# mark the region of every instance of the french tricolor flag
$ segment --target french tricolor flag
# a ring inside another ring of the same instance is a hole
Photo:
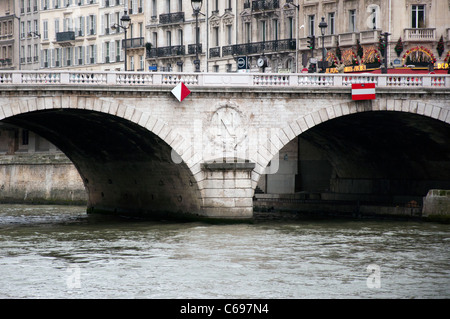
[[[352,84],[352,100],[371,100],[375,99],[376,95],[375,94],[375,83],[367,83],[363,84]]]

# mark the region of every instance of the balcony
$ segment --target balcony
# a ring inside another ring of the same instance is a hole
[[[436,41],[436,32],[435,28],[407,28],[409,29],[404,29],[404,41],[409,42],[407,41],[417,42],[421,42]]]
[[[356,45],[357,33],[352,32],[350,33],[343,33],[339,35],[339,44],[343,46]]]
[[[189,44],[188,47],[188,54],[196,54],[196,45],[194,44]],[[198,52],[199,54],[202,53],[202,46],[201,42],[198,46]]]
[[[56,41],[62,46],[72,46],[75,40],[75,32],[73,31],[67,31],[65,32],[60,32],[56,33]]]
[[[175,12],[177,13],[160,14],[159,17],[159,23],[162,24],[171,24],[184,22],[185,19],[184,12]]]
[[[279,0],[255,0],[257,1],[252,1],[252,11],[272,10],[280,8],[279,7]]]
[[[176,56],[185,55],[185,46],[183,45],[177,45],[175,46],[171,46],[155,48],[151,48],[150,50],[147,50],[147,54],[146,57],[148,58],[167,57],[171,57]]]
[[[241,55],[258,54],[276,52],[291,51],[296,49],[296,41],[292,39],[287,39],[283,40],[279,40],[259,42],[245,44],[241,44],[226,46],[222,47],[222,56],[237,55]]]
[[[134,38],[128,39],[126,40],[122,40],[122,46],[125,47],[125,41],[126,41],[126,45],[127,49],[132,48],[140,48],[145,46],[143,37],[137,37],[139,38]]]
[[[360,34],[360,43],[363,44],[371,44],[378,43],[380,34],[380,31],[378,30],[373,30],[369,31],[362,31]]]
[[[209,51],[209,57],[211,58],[220,57],[220,47],[213,47],[215,48],[210,48]]]

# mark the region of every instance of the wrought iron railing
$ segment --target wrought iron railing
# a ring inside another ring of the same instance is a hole
[[[73,31],[66,31],[64,32],[60,32],[56,33],[56,41],[59,42],[74,41],[75,39],[75,32]]]
[[[188,54],[196,54],[196,49],[195,51],[196,45],[194,44],[189,44],[188,47]],[[202,45],[201,42],[198,46],[198,53],[202,53]]]
[[[135,38],[127,39],[126,42],[126,47],[129,48],[136,48],[143,47],[145,46],[144,42],[144,38],[142,37],[137,37],[139,38]],[[125,47],[125,39],[123,39],[122,42],[122,46]]]
[[[167,57],[185,55],[185,46],[183,45],[178,45],[174,46],[170,46],[164,47],[152,48],[149,50],[147,50],[146,57],[148,58]]]
[[[253,1],[252,2],[252,10],[254,11],[265,10],[269,10],[278,9],[279,7],[279,0],[255,0]]]
[[[220,47],[213,47],[215,48],[210,48],[209,51],[209,57],[212,58],[216,57],[220,57]]]
[[[176,13],[160,14],[159,17],[159,23],[162,24],[168,24],[184,22],[185,17],[184,12],[174,12]]]
[[[278,52],[296,50],[296,40],[290,39],[285,39],[283,40],[278,40],[259,42],[226,46],[222,47],[222,56],[236,55],[240,55],[259,54],[273,52]]]

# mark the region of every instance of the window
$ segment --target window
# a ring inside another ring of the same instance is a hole
[[[143,37],[144,35],[143,27],[143,23],[141,21],[139,24],[138,22],[139,33],[139,37]]]
[[[142,71],[144,70],[144,57],[145,56],[141,55],[139,57],[139,70]]]
[[[425,5],[413,5],[411,6],[412,10],[412,16],[411,27],[414,28],[424,28],[425,26]]]
[[[152,44],[154,48],[155,46],[155,49],[158,45],[158,34],[157,32],[153,32],[152,35]]]
[[[20,48],[21,54],[20,63],[25,63],[25,47],[23,46],[21,46],[21,50]]]
[[[166,13],[170,13],[170,0],[166,0]]]
[[[21,22],[20,29],[21,29],[20,32],[20,36],[21,38],[25,38],[25,22]]]
[[[44,40],[48,40],[48,22],[49,21],[45,20],[43,22],[43,38]]]
[[[31,63],[32,61],[32,47],[33,46],[29,45],[27,47],[27,63]]]
[[[134,56],[131,56],[130,59],[130,71],[134,71],[135,69]]]
[[[48,49],[44,49],[43,52],[43,63],[42,67],[47,68],[48,66]]]
[[[104,57],[104,61],[105,63],[109,63],[110,61],[110,43],[108,42],[106,42],[104,48],[105,48]]]
[[[247,43],[251,43],[251,24],[248,22],[246,22],[245,25],[245,42]]]
[[[350,10],[349,11],[349,32],[355,32],[356,30],[356,10],[354,9]]]
[[[315,35],[315,31],[314,33],[315,27],[315,15],[309,15],[308,18],[309,34],[310,35]]]
[[[266,25],[266,21],[264,20],[262,20],[260,24],[261,30],[261,41],[266,41],[266,33],[267,29],[266,31],[267,26]]]
[[[273,27],[273,40],[278,40],[278,21],[279,20],[275,19],[273,21],[272,19]]]
[[[178,32],[178,43],[179,45],[183,45],[183,31],[184,30],[180,29],[176,32]]]
[[[369,5],[367,9],[367,12],[370,12],[370,14],[368,18],[367,23],[368,28],[373,29],[373,30],[377,29],[379,22],[379,16],[380,8],[378,5],[372,4],[373,5]]]
[[[38,58],[39,52],[38,45],[36,44],[34,44],[34,62],[38,62]]]
[[[226,26],[227,32],[227,44],[230,45],[232,44],[232,25],[228,25]]]
[[[214,27],[213,30],[214,39],[213,40],[214,42],[214,46],[217,47],[219,46],[219,27]]]
[[[87,17],[87,29],[88,27],[87,33],[90,35],[95,35],[96,33],[96,15],[91,15]]]
[[[171,46],[171,31],[166,31],[166,44],[167,46]]]
[[[120,23],[120,12],[116,12],[115,15],[115,23]],[[115,33],[120,33],[122,30],[122,28],[118,27],[115,29]]]
[[[152,0],[151,7],[151,14],[152,18],[155,17],[155,19],[157,15],[157,11],[156,0]]]
[[[121,42],[120,40],[116,40],[115,44],[116,54],[116,61],[121,61]]]
[[[88,51],[90,52],[88,53],[89,59],[89,63],[91,64],[95,64],[96,62],[97,50],[97,46],[95,45],[90,45]]]
[[[334,12],[330,12],[329,14],[328,12],[328,33],[332,35],[333,34],[335,33],[335,14]]]
[[[293,23],[293,19],[294,18],[290,17],[288,19],[288,27],[287,29],[289,33],[288,38],[291,39],[293,38],[293,29],[294,31]]]
[[[56,67],[60,67],[61,65],[61,48],[56,48],[55,51],[55,65]]]
[[[55,39],[58,32],[59,34],[59,19],[55,19],[54,22],[55,37]]]

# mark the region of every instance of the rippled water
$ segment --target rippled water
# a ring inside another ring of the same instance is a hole
[[[0,298],[284,298],[450,298],[450,225],[404,221],[345,220],[313,220],[258,222],[250,224],[216,225],[197,223],[164,223],[102,219],[85,215],[85,207],[0,205]]]

